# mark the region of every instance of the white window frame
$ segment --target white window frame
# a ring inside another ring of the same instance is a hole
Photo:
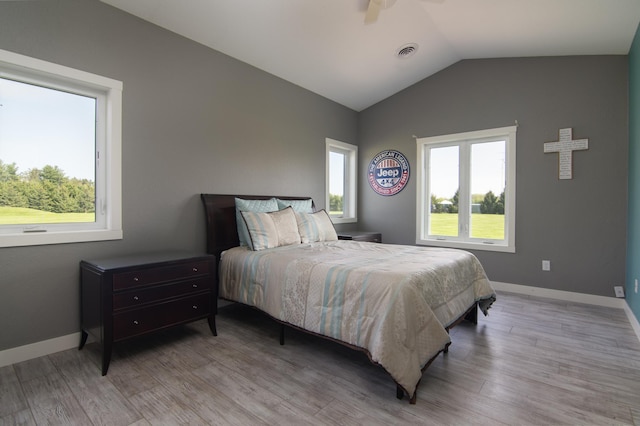
[[[431,137],[417,138],[417,156],[419,163],[417,174],[416,244],[434,246],[515,253],[516,173],[516,138],[517,126],[506,127]],[[505,138],[506,143],[505,164],[505,240],[491,240],[468,237],[469,219],[471,214],[470,201],[470,155],[464,156],[460,166],[460,183],[459,236],[455,237],[428,236],[431,195],[428,179],[429,173],[429,156],[430,148],[441,146],[458,146],[472,142],[479,142],[485,139]],[[461,200],[468,197],[469,200]]]
[[[0,77],[50,88],[97,98],[96,128],[96,221],[91,223],[47,224],[29,225],[0,225],[0,247],[7,247],[82,242],[122,239],[121,161],[122,97],[122,82],[60,65],[3,50],[0,50]]]
[[[326,138],[326,166],[325,199],[327,212],[329,211],[330,201],[330,156],[331,152],[336,152],[346,156],[344,176],[343,215],[341,216],[330,215],[333,223],[350,223],[357,222],[357,170],[358,146]]]

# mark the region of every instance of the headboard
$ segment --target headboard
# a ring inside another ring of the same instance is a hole
[[[235,209],[235,198],[248,199],[269,199],[274,197],[284,200],[305,200],[311,197],[282,196],[264,195],[242,195],[220,194],[201,194],[201,198],[204,205],[206,218],[207,249],[207,253],[215,255],[219,261],[222,251],[239,245]],[[312,206],[315,212],[315,205],[312,200]]]

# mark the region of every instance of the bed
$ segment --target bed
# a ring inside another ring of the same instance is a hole
[[[478,308],[486,315],[496,296],[479,261],[471,253],[460,250],[339,240],[325,210],[317,211],[310,198],[216,194],[201,194],[206,213],[207,251],[219,260],[219,298],[248,305],[264,312],[283,325],[280,338],[283,345],[285,325],[335,341],[366,353],[371,361],[385,369],[396,383],[396,397],[401,398],[408,395],[410,403],[415,403],[418,386],[424,371],[441,352],[446,352],[450,344],[449,329],[466,318],[476,322]]]

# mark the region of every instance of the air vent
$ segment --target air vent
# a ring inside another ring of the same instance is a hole
[[[401,59],[405,59],[410,57],[414,55],[418,48],[418,45],[414,43],[410,43],[400,47],[397,51],[396,53],[397,57]]]

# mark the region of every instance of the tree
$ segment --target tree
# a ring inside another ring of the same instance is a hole
[[[22,207],[58,213],[88,213],[95,212],[95,183],[86,179],[68,178],[62,169],[57,166],[46,165],[42,169],[34,168],[19,174],[15,163],[7,164],[0,160],[0,206]]]
[[[505,200],[505,195],[504,190],[500,195],[500,196],[496,204],[495,214],[504,214]]]
[[[95,187],[92,181],[84,179],[81,180],[75,179],[70,180],[73,184],[74,192],[74,197],[77,202],[77,212],[89,213],[90,212],[95,212]]]
[[[440,205],[442,199],[438,198],[435,194],[432,193],[430,198],[431,212],[434,213],[442,213],[442,208],[441,203]]]
[[[6,164],[0,159],[0,182],[17,181],[19,177],[17,171],[18,173],[18,168],[16,163]]]
[[[457,189],[454,195],[451,200],[452,202],[452,204],[450,212],[453,213],[458,213],[459,211],[459,189]]]
[[[480,206],[480,210],[482,214],[496,214],[496,205],[498,200],[496,196],[495,196],[491,190],[485,194],[485,196]]]
[[[329,199],[330,204],[329,209],[330,207],[330,212],[343,212],[343,196],[341,195],[331,194],[329,195],[330,201]]]
[[[46,165],[40,173],[40,179],[46,182],[50,182],[57,185],[61,185],[67,181],[68,179],[65,174],[63,170],[61,170],[58,166],[54,166]]]
[[[0,206],[19,207],[28,207],[28,199],[21,190],[20,186],[22,182],[16,181],[0,181]]]
[[[50,196],[48,192],[43,183],[36,180],[37,181],[33,181],[23,182],[22,188],[23,193],[26,197],[28,201],[28,207],[34,209],[46,211],[50,211]]]

